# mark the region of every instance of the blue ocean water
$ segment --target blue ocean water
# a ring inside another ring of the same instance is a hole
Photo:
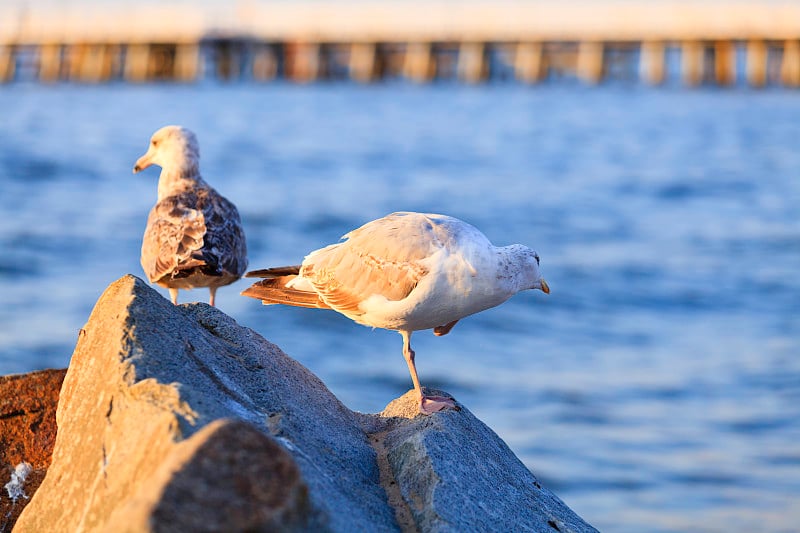
[[[448,84],[224,85],[210,82],[198,85],[11,85],[0,88],[0,375],[67,365],[79,329],[107,284],[127,273],[143,276],[137,259],[147,213],[156,197],[157,168],[133,176],[130,169],[157,127],[180,122],[199,134],[204,177],[239,207],[248,237],[251,268],[297,263],[306,252],[333,242],[350,229],[397,209],[449,213],[480,227],[496,244],[523,243],[538,249],[551,295],[527,291],[500,307],[463,320],[446,338],[422,331],[413,337],[422,384],[446,389],[495,430],[537,476],[589,522],[604,531],[797,531],[800,513],[800,93],[780,90],[644,88],[615,85],[586,88],[567,83],[528,87],[505,83],[470,87]],[[218,307],[257,331],[319,375],[350,408],[375,413],[411,386],[397,333],[363,328],[332,312],[264,306],[237,294],[248,285],[244,280],[218,292]],[[207,291],[181,292],[181,301],[207,301]]]

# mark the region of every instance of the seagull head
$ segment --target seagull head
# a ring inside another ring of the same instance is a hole
[[[541,275],[539,271],[539,267],[540,259],[538,254],[533,250],[533,258],[535,262],[535,266],[533,269],[535,274],[534,277],[533,289],[538,289],[546,294],[550,294],[550,289],[546,281]]]
[[[520,268],[522,289],[537,289],[549,295],[550,291],[549,286],[541,274],[540,269],[540,258],[537,252],[523,245],[512,245],[510,247],[518,258],[517,261]]]
[[[183,175],[197,173],[199,161],[199,146],[195,134],[186,128],[179,126],[170,125],[160,129],[152,135],[147,152],[137,160],[133,169],[133,173],[137,173],[153,165],[158,165],[164,170],[179,173]]]

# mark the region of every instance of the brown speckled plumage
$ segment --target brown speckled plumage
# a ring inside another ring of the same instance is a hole
[[[157,203],[150,211],[142,243],[141,263],[149,281],[170,289],[173,303],[177,303],[177,289],[208,287],[211,293],[210,302],[214,306],[215,291],[219,287],[232,283],[241,277],[247,266],[246,242],[239,214],[235,206],[206,183],[199,174],[199,151],[195,137],[189,130],[175,126],[168,126],[154,133],[149,151],[136,162],[135,173],[152,164],[161,165],[162,171],[159,181],[159,195]]]

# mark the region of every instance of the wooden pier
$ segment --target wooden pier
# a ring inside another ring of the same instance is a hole
[[[365,83],[392,77],[420,82],[451,78],[468,84],[503,78],[532,84],[551,78],[576,78],[592,85],[612,79],[631,79],[658,85],[672,80],[691,86],[706,84],[800,87],[800,0],[690,2],[686,0],[639,2],[624,0],[523,1],[433,0],[240,1],[228,7],[195,6],[191,3],[92,3],[90,11],[78,1],[40,7],[13,0],[0,6],[0,82],[35,80],[48,83],[63,81],[95,83],[117,80],[132,82],[164,81],[191,82],[206,79],[267,81],[280,78],[302,83],[343,78]]]

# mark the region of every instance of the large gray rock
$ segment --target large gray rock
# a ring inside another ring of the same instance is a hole
[[[44,481],[16,523],[15,531],[327,531],[594,531],[534,478],[494,433],[464,409],[415,418],[415,401],[409,394],[395,401],[381,415],[362,415],[346,409],[314,375],[257,334],[203,303],[174,306],[132,275],[114,282],[103,294],[81,334],[65,379],[56,415],[58,429],[52,462]]]
[[[457,402],[458,410],[447,410],[428,417],[417,416],[417,400],[413,390],[388,405],[380,415],[389,427],[381,433],[385,455],[382,459],[390,468],[405,509],[419,530],[430,532],[497,531],[559,532],[595,531],[551,492],[542,486],[534,476],[495,433]],[[438,395],[447,395],[441,391],[430,391]]]

